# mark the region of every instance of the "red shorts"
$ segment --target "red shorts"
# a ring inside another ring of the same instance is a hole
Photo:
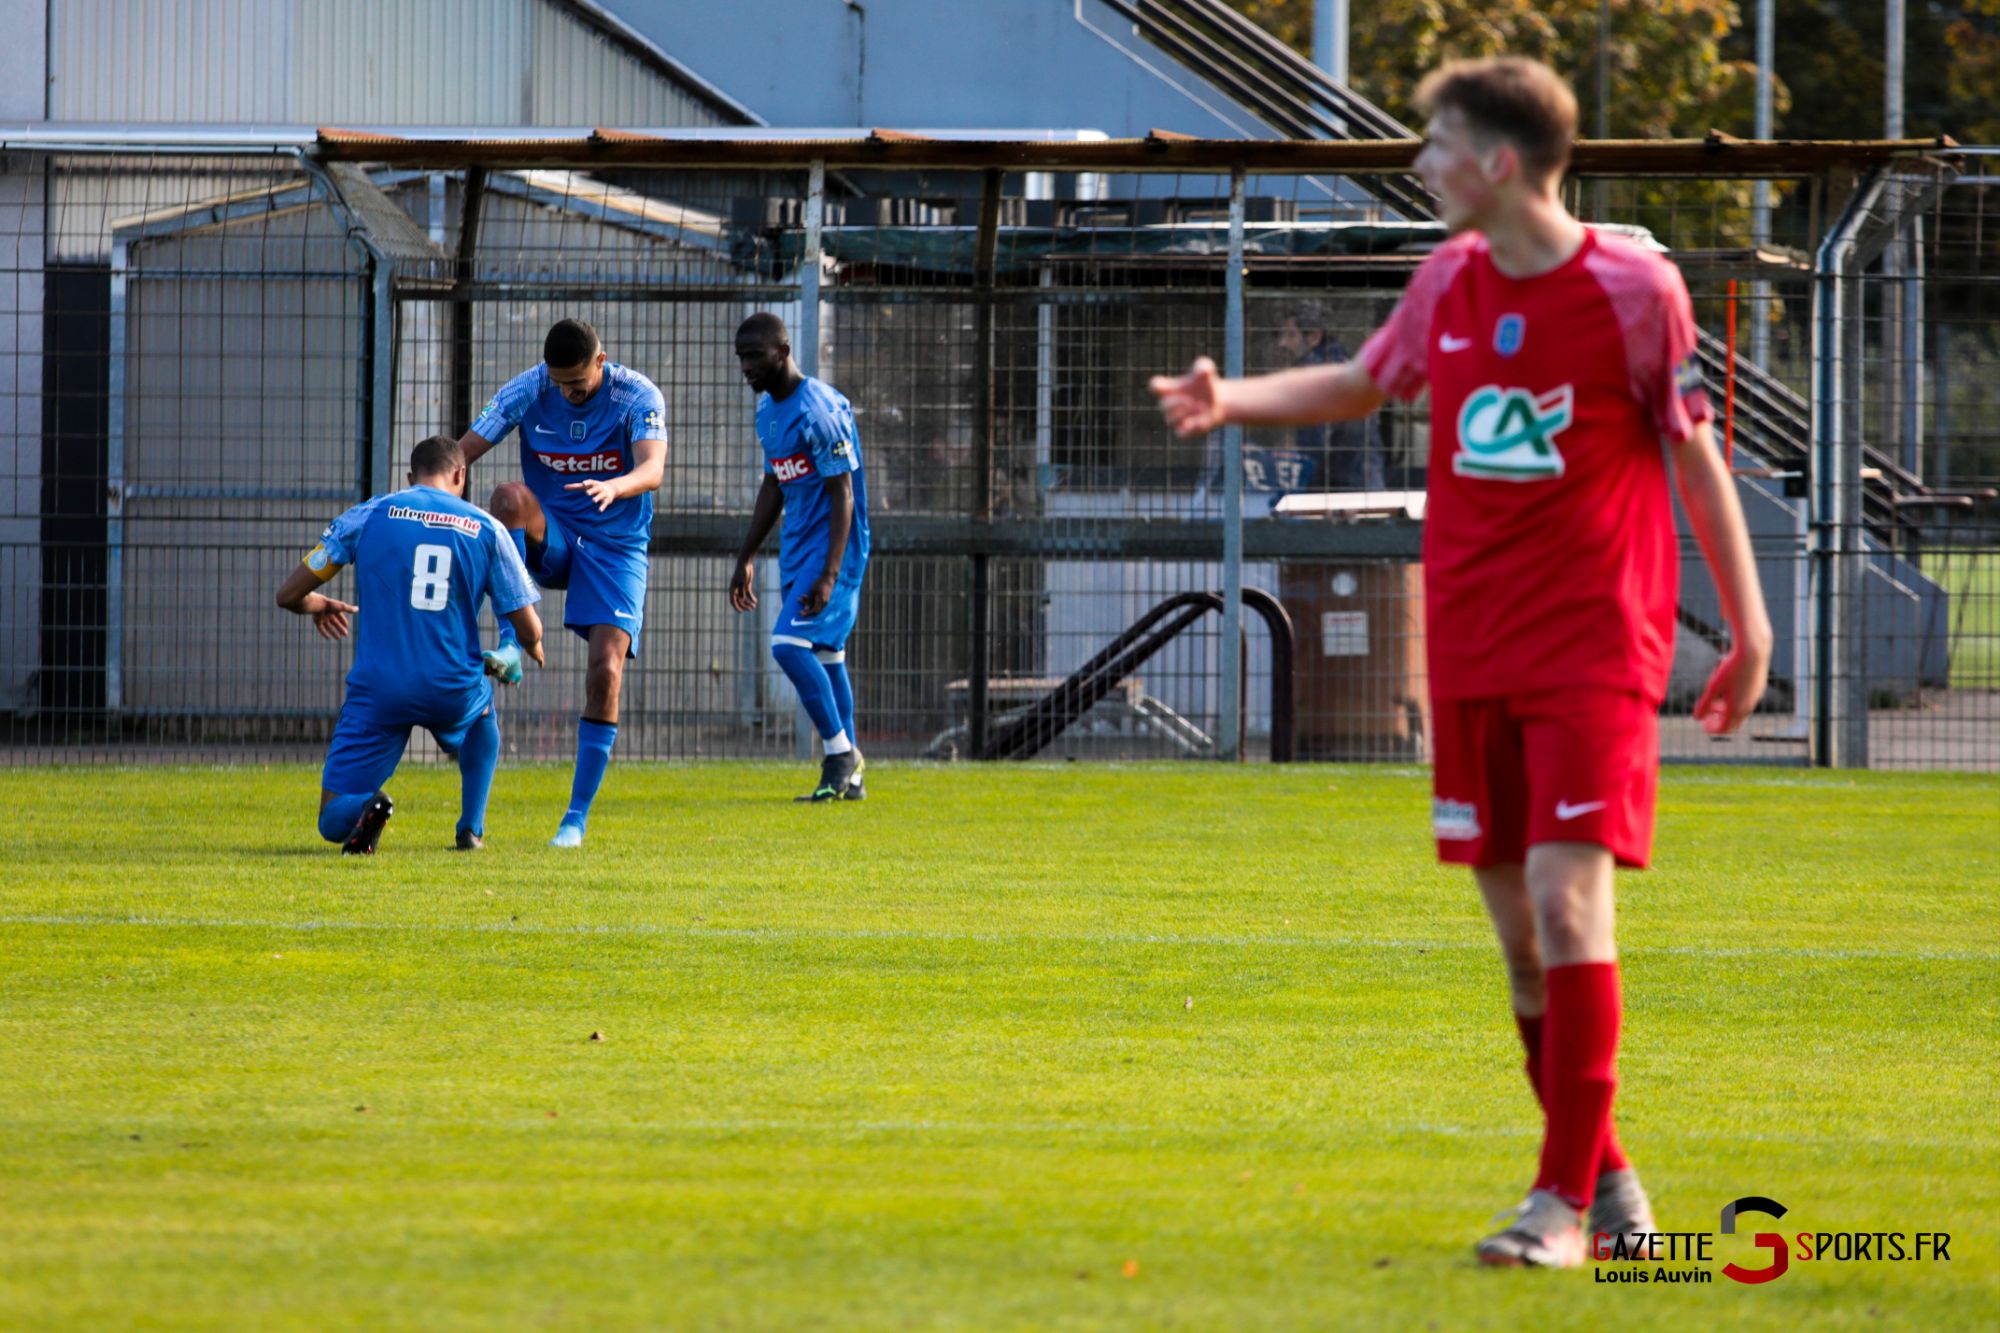
[[[1434,701],[1434,830],[1440,861],[1478,867],[1523,862],[1528,848],[1542,842],[1589,842],[1609,849],[1619,865],[1642,868],[1649,862],[1658,771],[1657,707],[1638,694],[1598,687],[1544,691],[1494,698]]]

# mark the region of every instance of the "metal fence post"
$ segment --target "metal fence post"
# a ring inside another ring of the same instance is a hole
[[[1834,723],[1836,709],[1837,569],[1840,451],[1839,441],[1845,426],[1843,402],[1845,340],[1841,337],[1845,300],[1839,255],[1845,216],[1823,242],[1815,274],[1812,408],[1814,417],[1810,511],[1813,648],[1811,668],[1811,762],[1817,766],[1834,767],[1839,761]]]
[[[369,325],[371,344],[369,363],[368,407],[372,485],[371,494],[385,494],[400,488],[402,477],[396,463],[394,440],[395,374],[398,315],[394,293],[394,265],[378,258],[371,263]]]
[[[1867,765],[1867,698],[1860,628],[1861,540],[1861,382],[1863,346],[1860,235],[1881,201],[1885,181],[1879,172],[1857,190],[1820,245],[1815,261],[1812,473],[1811,500],[1813,624],[1811,763],[1831,768]]]
[[[997,237],[1003,177],[998,170],[987,170],[983,176],[975,259],[974,431],[974,519],[983,530],[993,517],[992,471],[995,456],[994,305],[997,265]],[[968,689],[968,741],[971,754],[984,754],[990,732],[991,620],[991,558],[983,550],[972,555]]]
[[[1221,660],[1221,712],[1217,753],[1222,760],[1239,760],[1243,757],[1242,708],[1244,696],[1241,634],[1243,534],[1242,515],[1243,462],[1242,457],[1243,430],[1238,424],[1223,429],[1222,462],[1224,477],[1223,530],[1223,586],[1224,597]],[[1245,352],[1244,287],[1245,172],[1239,167],[1231,175],[1225,303],[1224,374],[1236,378],[1244,373]]]
[[[105,708],[115,717],[123,708],[124,577],[123,573],[128,367],[127,313],[129,252],[125,244],[114,244],[111,254],[106,420],[107,435],[105,605]]]
[[[486,191],[487,170],[475,164],[466,170],[458,241],[454,257],[450,336],[450,390],[452,397],[450,428],[455,435],[465,433],[473,421],[474,323],[468,291],[475,278],[479,231]]]

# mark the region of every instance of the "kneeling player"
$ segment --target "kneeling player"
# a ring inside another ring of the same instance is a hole
[[[343,639],[358,608],[315,591],[352,563],[366,617],[360,624],[345,697],[324,767],[319,832],[348,854],[373,854],[394,806],[383,787],[401,760],[412,727],[424,726],[462,768],[462,807],[456,835],[457,850],[482,847],[486,809],[499,750],[499,734],[479,638],[480,600],[490,595],[497,615],[507,618],[526,656],[542,663],[541,624],[532,604],[540,599],[504,529],[494,517],[462,500],[467,464],[456,442],[436,435],[415,446],[411,459],[408,489],[376,497],[341,514],[276,593],[282,609],[311,617],[323,638]]]
[[[848,399],[823,381],[803,375],[792,358],[786,327],[775,314],[758,313],[743,321],[734,340],[742,374],[758,395],[755,425],[765,464],[763,483],[729,589],[730,604],[739,612],[755,609],[754,555],[783,513],[780,567],[783,600],[771,636],[773,658],[793,683],[822,740],[824,759],[819,784],[799,801],[864,800],[863,761],[855,736],[853,688],[845,665],[845,643],[854,626],[870,547],[866,490],[855,423]]]
[[[616,740],[624,662],[636,653],[643,618],[655,493],[662,481],[667,450],[663,400],[657,387],[643,375],[608,360],[595,331],[583,321],[564,319],[552,327],[544,342],[544,362],[505,384],[460,441],[468,461],[475,461],[510,431],[519,427],[524,483],[504,483],[494,490],[489,507],[505,525],[540,587],[565,591],[564,624],[588,642],[589,656],[571,799],[551,843],[558,847],[579,847]],[[507,684],[519,679],[519,651],[503,630],[500,647],[489,657],[496,672]]]

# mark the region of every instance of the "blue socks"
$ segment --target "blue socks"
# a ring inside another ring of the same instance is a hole
[[[490,708],[467,730],[458,755],[462,787],[461,817],[457,826],[458,833],[468,832],[483,837],[488,803],[500,749],[500,736],[494,711]]]
[[[826,666],[820,662],[811,647],[794,642],[773,642],[773,658],[796,689],[802,703],[823,741],[832,741],[844,734],[835,689]]]
[[[819,659],[830,683],[840,727],[851,741],[857,738],[854,717],[854,697],[851,681],[846,668],[843,652],[831,654],[820,654]]]
[[[352,831],[366,804],[376,794],[372,792],[336,796],[322,807],[318,821],[319,832],[327,842],[343,843]]]
[[[609,763],[618,730],[616,725],[581,717],[578,728],[578,747],[570,805],[563,817],[563,824],[584,825]]]

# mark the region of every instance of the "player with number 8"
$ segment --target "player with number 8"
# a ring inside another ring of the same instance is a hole
[[[500,521],[462,499],[468,465],[457,442],[443,435],[421,441],[412,453],[408,488],[366,501],[340,515],[277,591],[279,607],[312,618],[319,633],[330,641],[345,638],[361,606],[334,599],[317,590],[351,563],[368,616],[357,632],[353,667],[323,771],[320,834],[350,854],[373,854],[395,805],[383,788],[399,763],[412,726],[425,726],[462,768],[462,807],[456,833],[457,850],[482,847],[486,809],[499,751],[499,733],[479,637],[479,605],[487,596],[518,637],[524,656],[543,662],[541,622],[533,606],[541,597]]]

